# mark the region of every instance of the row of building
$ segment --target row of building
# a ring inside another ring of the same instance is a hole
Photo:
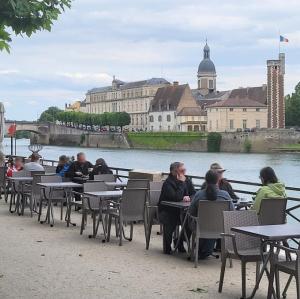
[[[267,60],[267,84],[257,87],[240,88],[224,91],[217,91],[217,75],[214,63],[210,57],[210,49],[206,42],[203,52],[203,59],[199,65],[197,75],[197,89],[191,89],[188,84],[171,83],[162,78],[155,78],[134,82],[124,82],[114,77],[111,86],[95,88],[88,91],[84,100],[65,106],[66,110],[80,111],[88,113],[120,112],[125,111],[129,113],[131,118],[130,130],[159,131],[213,131],[217,132],[246,130],[250,129],[279,128],[284,128],[285,123],[284,88],[285,58],[284,53],[279,53],[279,60]]]

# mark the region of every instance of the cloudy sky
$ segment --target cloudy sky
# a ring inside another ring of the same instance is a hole
[[[197,0],[74,0],[72,8],[66,11],[55,23],[51,32],[39,32],[30,38],[14,37],[11,46],[11,54],[0,52],[0,100],[5,103],[8,119],[27,120],[36,119],[40,112],[49,106],[63,107],[65,103],[84,98],[85,92],[90,88],[104,86],[111,83],[113,75],[124,81],[130,81],[162,76],[171,81],[177,80],[181,83],[188,83],[195,88],[197,67],[202,58],[202,51],[206,36],[211,49],[211,57],[217,68],[217,90],[259,85],[266,83],[266,60],[277,58],[279,33],[289,38],[290,43],[281,45],[286,55],[287,64],[286,71],[286,93],[290,93],[300,78],[300,0],[285,1],[279,0],[228,0],[224,1],[216,0],[205,1]]]

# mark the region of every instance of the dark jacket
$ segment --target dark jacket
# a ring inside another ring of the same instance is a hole
[[[66,176],[72,179],[80,176],[77,175],[76,172],[80,172],[85,176],[87,176],[89,174],[88,170],[89,168],[93,168],[93,165],[89,162],[87,161],[83,163],[78,163],[80,162],[76,161],[71,164],[69,169],[67,173],[66,172]]]
[[[71,164],[70,163],[66,163],[63,165],[58,165],[56,168],[56,174],[62,177],[65,177],[65,175],[68,171],[70,167]]]
[[[109,169],[109,167],[105,165],[95,165],[93,169],[92,175],[95,176],[93,175],[106,174],[110,174],[114,173]]]
[[[170,211],[171,213],[174,209],[175,208],[165,206],[160,204],[163,201],[172,201],[177,202],[182,201],[184,196],[193,196],[196,192],[193,185],[191,180],[187,178],[185,182],[183,182],[179,180],[175,177],[171,175],[170,174],[163,184],[159,200],[159,212],[166,211]]]
[[[219,187],[220,190],[224,190],[224,191],[228,192],[228,193],[230,196],[232,200],[238,200],[239,198],[235,193],[233,190],[232,186],[231,185],[226,179],[222,179],[219,183],[218,187]],[[206,188],[206,183],[205,181],[202,185],[201,190],[202,188],[202,190]]]

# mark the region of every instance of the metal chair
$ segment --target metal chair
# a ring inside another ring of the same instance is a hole
[[[7,202],[7,198],[6,194],[7,192],[7,188],[6,175],[7,167],[5,166],[1,166],[0,169],[0,199],[2,195],[2,191],[3,192],[6,203]]]
[[[48,200],[51,200],[51,206],[53,202],[60,202],[61,204],[61,215],[60,217],[62,221],[63,217],[63,206],[66,200],[65,199],[65,194],[63,190],[52,190],[50,193],[50,188],[46,188],[40,187],[41,193],[39,203],[38,221],[40,221],[40,218],[42,214],[42,206],[45,201],[48,205]],[[53,183],[62,182],[62,178],[59,176],[52,176],[45,175],[41,176],[41,183]],[[52,214],[53,216],[53,212],[52,210]]]
[[[110,212],[108,209],[108,216],[109,218],[108,223],[108,227],[107,240],[109,241],[110,237],[111,225],[113,217],[117,221],[118,229],[119,243],[120,247],[122,245],[123,237],[128,241],[132,241],[133,235],[133,223],[139,221],[144,221],[145,213],[144,214],[145,208],[145,203],[147,198],[148,188],[128,189],[128,188],[123,190],[122,196],[120,202],[118,211],[114,211]],[[124,227],[128,222],[130,226],[130,235],[128,238],[125,236],[125,232]]]
[[[283,260],[284,261],[279,260],[278,255],[277,256],[274,263],[275,269],[275,275],[276,291],[277,299],[280,299],[280,284],[279,273],[282,272],[290,275],[289,279],[286,285],[282,294],[282,297],[285,298],[287,297],[287,291],[291,282],[292,278],[295,277],[296,283],[296,287],[297,299],[300,299],[300,250],[298,249],[294,249],[284,246],[279,245],[275,245],[276,252],[279,253],[280,249],[284,251],[286,256],[295,256],[295,259],[291,260],[293,259]]]
[[[100,174],[98,175],[94,175],[94,180],[97,181],[111,182],[115,182],[116,180],[115,176],[112,174]]]
[[[260,225],[271,225],[282,224],[286,223],[286,212],[287,198],[266,198],[261,201],[260,209],[258,214],[259,220]]]
[[[242,279],[242,298],[246,298],[246,264],[249,262],[256,262],[256,279],[258,279],[260,262],[262,261],[261,253],[260,248],[261,244],[259,239],[254,237],[249,236],[242,234],[232,234],[231,229],[232,227],[249,226],[259,225],[258,217],[255,211],[246,210],[244,211],[223,211],[224,225],[224,233],[221,234],[222,239],[221,240],[221,262],[222,262],[220,275],[219,286],[219,292],[222,292],[223,283],[224,279],[226,263],[227,259],[236,259],[241,261]]]
[[[82,199],[82,218],[81,225],[80,234],[82,234],[87,222],[87,218],[88,214],[92,214],[93,224],[93,233],[92,237],[96,237],[98,228],[96,225],[97,216],[99,213],[99,218],[101,213],[100,208],[100,201],[97,197],[88,196],[82,193],[79,193]],[[103,182],[88,182],[83,184],[83,192],[104,191],[108,190],[107,189],[107,185]]]
[[[192,254],[194,258],[194,265],[197,269],[198,263],[199,239],[219,239],[220,235],[223,231],[223,211],[229,211],[231,207],[231,201],[215,201],[201,200],[199,201],[197,217],[189,215],[196,225],[194,230],[193,228],[192,239]]]
[[[43,165],[43,167],[45,171],[45,173],[56,173],[56,166]]]
[[[144,188],[149,189],[149,180],[145,179],[129,179],[127,183],[127,189],[129,189]]]
[[[146,218],[145,216],[146,239],[146,248],[148,251],[150,242],[152,227],[154,223],[159,223],[158,212],[158,204],[161,192],[161,190],[151,190],[151,185],[150,183],[150,187],[148,199],[146,202],[145,207]]]

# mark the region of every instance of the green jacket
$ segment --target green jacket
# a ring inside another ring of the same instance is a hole
[[[264,198],[281,198],[286,197],[285,189],[285,185],[283,183],[277,182],[279,183],[269,184],[260,188],[257,193],[254,201],[253,208],[254,209],[255,209],[257,213],[259,213],[261,202]]]

